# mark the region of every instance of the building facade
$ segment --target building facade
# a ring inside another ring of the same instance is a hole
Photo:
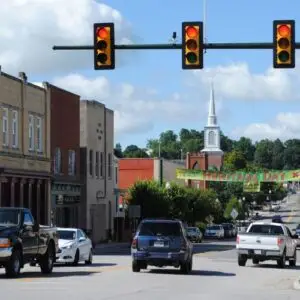
[[[44,85],[51,98],[51,163],[52,181],[51,188],[51,200],[52,222],[55,226],[68,227],[79,227],[79,209],[81,185],[80,182],[80,96],[64,90],[45,82]]]
[[[19,78],[14,77],[2,72],[0,75],[0,108],[1,120],[0,124],[1,128],[0,147],[0,206],[19,206],[29,208],[38,222],[42,224],[49,224],[50,220],[50,177],[51,179],[50,167],[50,95],[45,89],[34,85],[28,82],[26,74],[22,72],[19,74]]]
[[[112,110],[108,109],[102,104],[96,101],[89,101],[85,100],[80,102],[80,131],[81,163],[81,172],[83,185],[81,194],[80,223],[81,227],[91,231],[91,235],[94,242],[110,239],[112,237],[114,229],[114,219],[116,212],[116,207],[114,191],[114,178],[115,180],[113,159],[114,155],[113,151],[114,139],[114,114]]]

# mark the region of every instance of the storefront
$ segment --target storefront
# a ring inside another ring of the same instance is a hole
[[[63,183],[54,182],[52,185],[52,221],[53,225],[60,227],[73,227],[77,228],[79,225],[79,214],[80,196],[80,192],[81,188],[80,184],[70,183]]]

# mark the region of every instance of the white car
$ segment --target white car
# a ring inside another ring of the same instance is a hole
[[[56,263],[64,263],[76,265],[83,260],[87,264],[92,264],[93,256],[93,249],[91,241],[81,229],[73,228],[56,228],[59,236],[59,242],[58,240],[59,248],[58,252],[56,255]]]
[[[205,231],[205,237],[214,237],[220,239],[220,238],[224,238],[224,229],[222,225],[211,225],[207,227]]]

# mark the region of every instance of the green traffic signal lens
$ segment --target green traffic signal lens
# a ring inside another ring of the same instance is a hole
[[[189,39],[186,43],[186,47],[190,50],[192,51],[197,49],[197,42],[195,40],[191,39]]]
[[[278,54],[278,58],[280,61],[285,63],[285,62],[289,61],[290,57],[290,54],[286,51],[282,51]]]
[[[283,49],[287,49],[290,45],[290,43],[288,39],[286,38],[280,38],[278,41],[278,46]]]
[[[108,56],[104,53],[100,53],[99,55],[98,53],[97,60],[102,64],[103,64],[107,62],[108,58]]]
[[[107,42],[103,40],[99,41],[97,44],[97,48],[101,50],[102,50],[106,49],[108,45],[107,46]]]
[[[195,53],[191,52],[190,52],[186,54],[186,58],[188,62],[192,64],[192,63],[196,63],[197,61],[197,55]]]

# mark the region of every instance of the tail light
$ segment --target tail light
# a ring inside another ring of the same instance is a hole
[[[137,238],[134,238],[131,245],[131,248],[136,249],[137,249],[138,245],[138,241]]]
[[[236,238],[236,243],[239,244],[240,242],[240,237],[238,235]]]
[[[277,241],[277,245],[280,246],[284,243],[284,239],[279,237],[278,237]]]

